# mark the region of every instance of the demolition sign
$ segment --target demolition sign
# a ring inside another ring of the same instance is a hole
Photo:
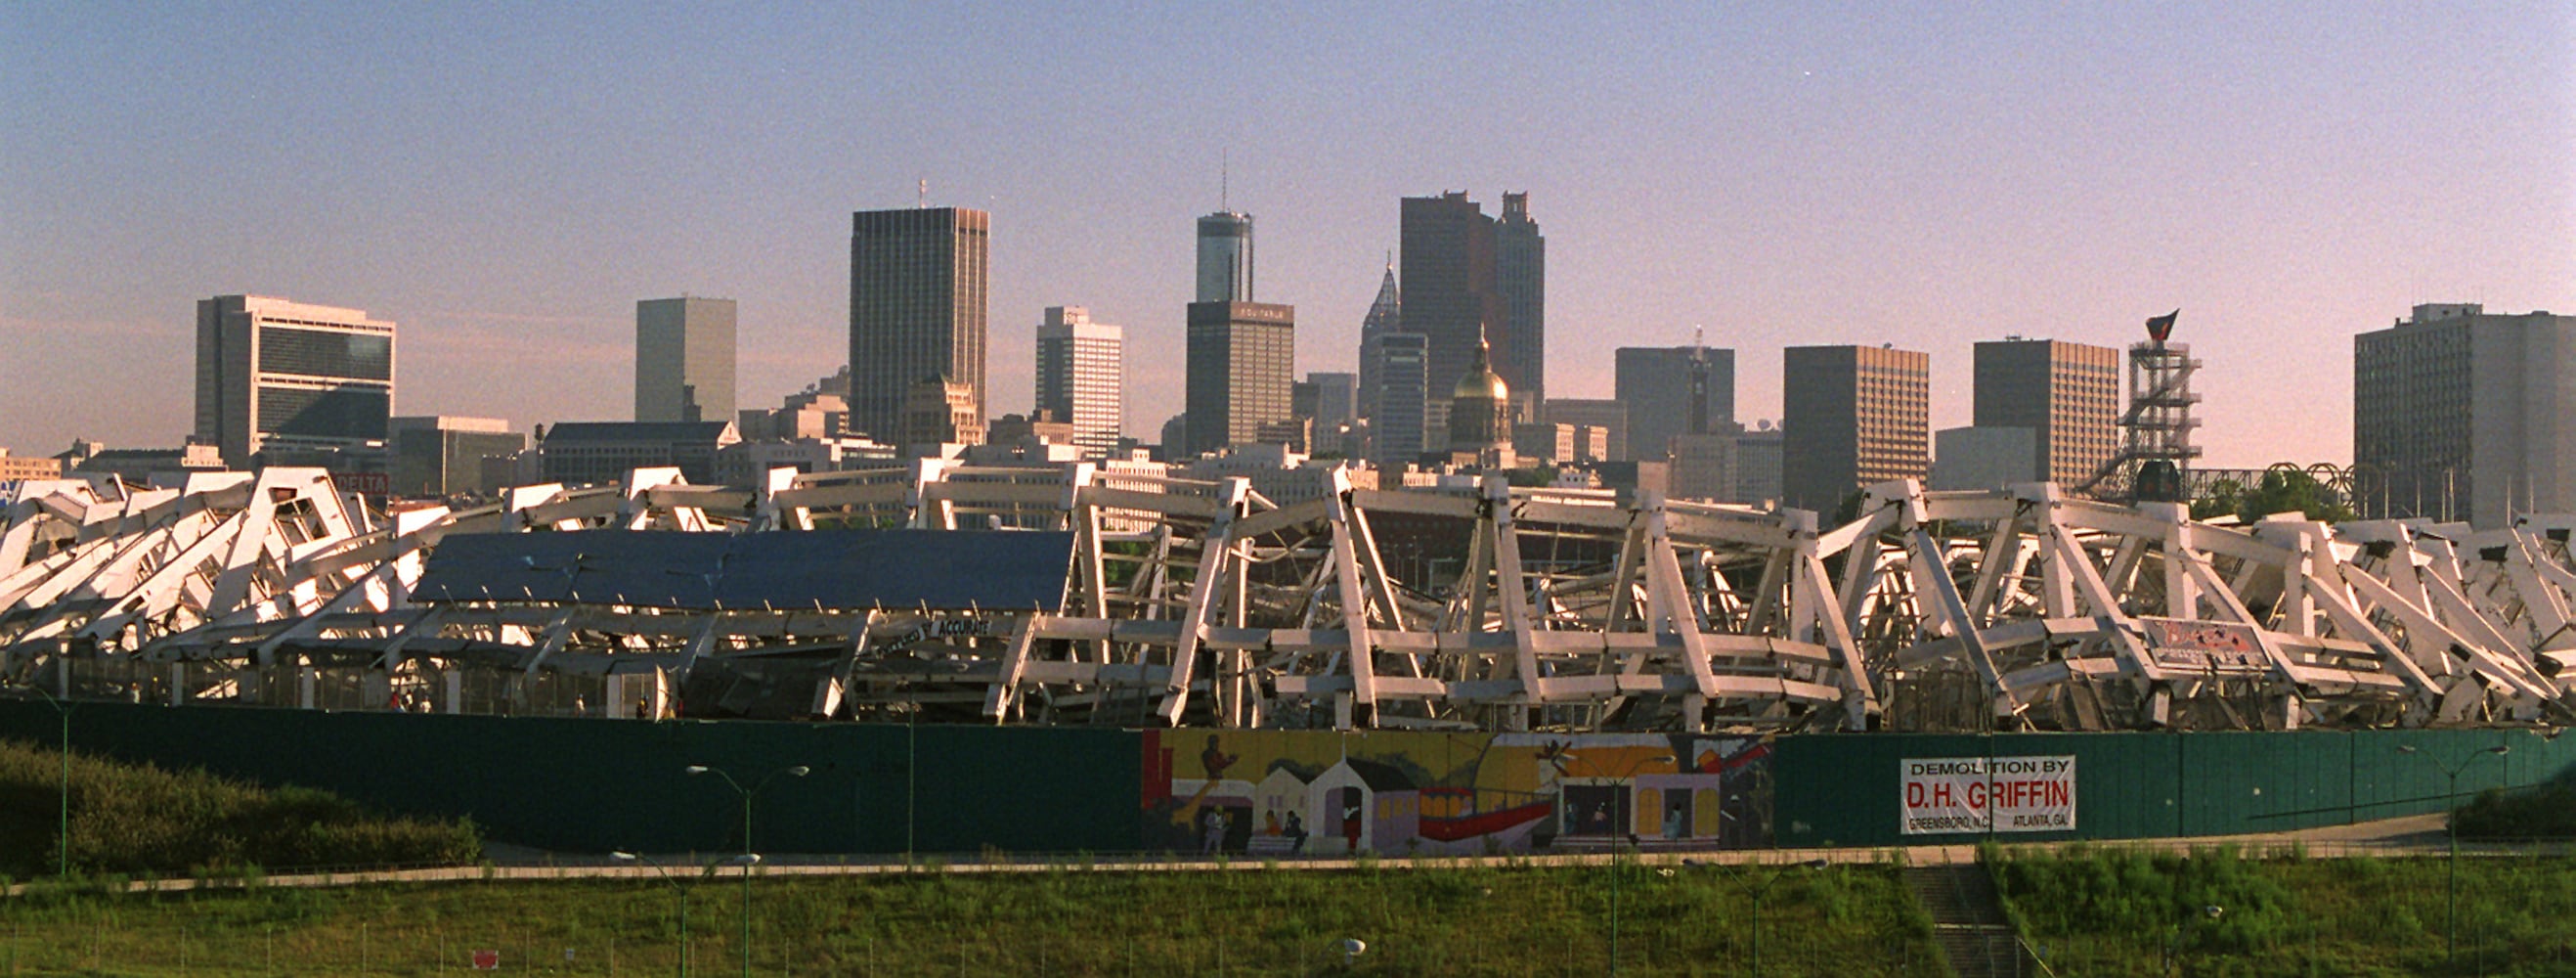
[[[1902,834],[2072,831],[2076,827],[2074,756],[2024,756],[1903,759]]]

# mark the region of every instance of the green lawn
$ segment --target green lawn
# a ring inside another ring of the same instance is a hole
[[[759,974],[864,975],[1595,975],[1609,971],[1610,877],[1606,868],[1383,867],[1335,873],[1273,869],[1137,874],[1066,869],[1023,874],[755,880],[753,956]],[[49,895],[1,904],[0,932],[15,974],[465,974],[472,948],[500,948],[505,970],[592,975],[673,975],[678,944],[673,891],[656,880],[417,884],[317,890],[265,889],[156,896]],[[1942,975],[1925,923],[1890,867],[1865,866],[1795,874],[1764,901],[1766,975]],[[1620,894],[1620,973],[1639,975],[1744,974],[1750,904],[1714,869],[1629,867]],[[730,877],[693,884],[690,920],[697,974],[732,974],[740,968],[741,887]],[[1366,941],[1367,950],[1347,969],[1334,949],[1344,937]]]
[[[1996,875],[2028,941],[2048,948],[2047,961],[2059,976],[2168,974],[2169,959],[2186,974],[2263,976],[2576,975],[2576,858],[2564,856],[2465,856],[2459,862],[2459,952],[2455,960],[2444,952],[2449,863],[2440,857],[2253,860],[2225,850],[2204,851],[2187,858],[2075,847],[2053,855],[2013,855],[1996,864]]]

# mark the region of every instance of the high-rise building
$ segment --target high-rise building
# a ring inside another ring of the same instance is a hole
[[[1185,418],[1187,430],[1186,454],[1198,454],[1231,445],[1255,443],[1261,426],[1291,419],[1294,345],[1294,306],[1278,304],[1234,302],[1197,302],[1187,307]]]
[[[1528,215],[1528,193],[1504,192],[1502,217],[1496,223],[1496,282],[1506,313],[1504,322],[1496,325],[1500,347],[1512,351],[1517,373],[1502,373],[1515,398],[1515,414],[1524,419],[1536,418],[1544,397],[1546,350],[1545,309],[1545,240],[1537,223]]]
[[[1221,211],[1198,218],[1197,224],[1197,276],[1194,302],[1254,302],[1254,252],[1253,223],[1250,215],[1231,211]]]
[[[1375,371],[1379,381],[1379,404],[1370,424],[1371,459],[1381,465],[1401,465],[1416,462],[1427,449],[1429,388],[1429,338],[1418,333],[1391,332],[1382,336]]]
[[[410,496],[450,496],[499,488],[483,483],[482,469],[485,458],[513,458],[528,447],[527,435],[514,431],[505,419],[446,416],[411,416],[391,418],[388,473],[391,494]]]
[[[1600,457],[1590,461],[1634,461],[1628,445],[1628,406],[1619,399],[1591,399],[1551,398],[1544,402],[1544,420],[1602,432],[1604,446]],[[1577,437],[1578,445],[1587,444],[1579,431]]]
[[[1308,372],[1306,380],[1296,384],[1292,396],[1292,410],[1296,415],[1313,419],[1319,432],[1332,430],[1353,423],[1357,416],[1357,379],[1355,374],[1343,372]]]
[[[1400,292],[1391,255],[1382,276],[1381,286],[1362,324],[1358,374],[1358,417],[1374,419],[1377,409],[1380,381],[1376,371],[1380,358],[1379,348],[1381,336],[1402,329],[1400,315],[1401,305]]]
[[[2120,352],[2112,348],[2052,340],[2015,339],[1974,344],[1973,425],[1978,428],[2027,428],[2033,432],[2032,470],[2039,480],[2068,485],[2081,484],[2119,452]]]
[[[856,212],[853,220],[850,318],[851,424],[882,441],[899,441],[906,434],[906,396],[924,380],[958,382],[968,389],[975,415],[968,429],[982,431],[986,400],[987,298],[990,217],[986,212],[958,207]]]
[[[732,418],[736,410],[736,303],[732,299],[688,297],[638,301],[636,311],[635,420],[648,422],[723,420]]]
[[[1784,351],[1783,504],[1831,515],[1861,486],[1901,478],[1925,479],[1929,476],[1928,354],[1885,347],[1822,346],[1788,348]]]
[[[2425,304],[2389,328],[2356,335],[2354,342],[2354,434],[2355,502],[2365,515],[2466,521],[2478,528],[2505,527],[2514,513],[2576,511],[2576,315],[2486,313],[2479,304]]]
[[[1052,412],[1055,419],[1073,425],[1074,442],[1088,459],[1107,459],[1123,432],[1123,330],[1119,326],[1093,322],[1083,306],[1047,307],[1044,322],[1036,328],[1035,410]]]
[[[1507,341],[1512,335],[1508,308],[1498,287],[1495,221],[1461,191],[1434,197],[1406,198],[1401,200],[1401,323],[1403,332],[1425,335],[1430,341],[1429,375],[1436,379],[1426,411],[1433,441],[1444,443],[1451,380],[1465,374],[1486,337]],[[1510,385],[1519,388],[1528,372],[1520,360],[1522,352],[1498,343],[1491,352],[1495,371]]]
[[[262,452],[382,453],[387,441],[395,391],[395,322],[370,319],[363,310],[304,304],[273,297],[228,294],[197,302],[195,438],[217,447],[226,465],[247,469]]]
[[[1734,350],[1693,346],[1662,348],[1621,347],[1614,352],[1614,390],[1616,398],[1627,405],[1626,457],[1644,460],[1661,460],[1668,452],[1674,435],[1719,433],[1730,429],[1734,408]]]

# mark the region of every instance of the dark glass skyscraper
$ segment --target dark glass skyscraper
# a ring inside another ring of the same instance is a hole
[[[1383,274],[1380,288],[1362,325],[1358,375],[1358,417],[1375,419],[1380,398],[1381,380],[1378,369],[1381,360],[1380,343],[1386,334],[1400,330],[1400,291],[1391,257]]]
[[[1450,383],[1466,373],[1475,356],[1482,333],[1498,334],[1508,314],[1496,285],[1494,222],[1464,192],[1449,192],[1437,197],[1403,198],[1400,213],[1402,331],[1427,337],[1430,394],[1425,441],[1444,445]],[[1497,349],[1494,358],[1500,364],[1511,364],[1514,351]]]
[[[983,423],[988,391],[986,381],[989,215],[983,211],[953,208],[855,212],[852,242],[850,322],[850,425],[883,441],[903,438],[906,392],[925,379],[942,378],[970,387],[978,427]]]
[[[1510,387],[1517,417],[1535,420],[1544,401],[1544,367],[1546,360],[1545,303],[1545,240],[1537,223],[1528,216],[1527,193],[1503,193],[1503,213],[1496,227],[1496,280],[1506,312],[1506,321],[1496,327],[1503,331],[1496,339],[1497,349],[1512,351],[1512,362],[1494,368]]]

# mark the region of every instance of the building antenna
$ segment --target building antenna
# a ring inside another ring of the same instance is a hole
[[[917,209],[926,209],[927,183],[926,177],[919,180],[918,186]]]
[[[1221,167],[1220,210],[1226,212],[1230,212],[1230,147],[1221,149]]]

